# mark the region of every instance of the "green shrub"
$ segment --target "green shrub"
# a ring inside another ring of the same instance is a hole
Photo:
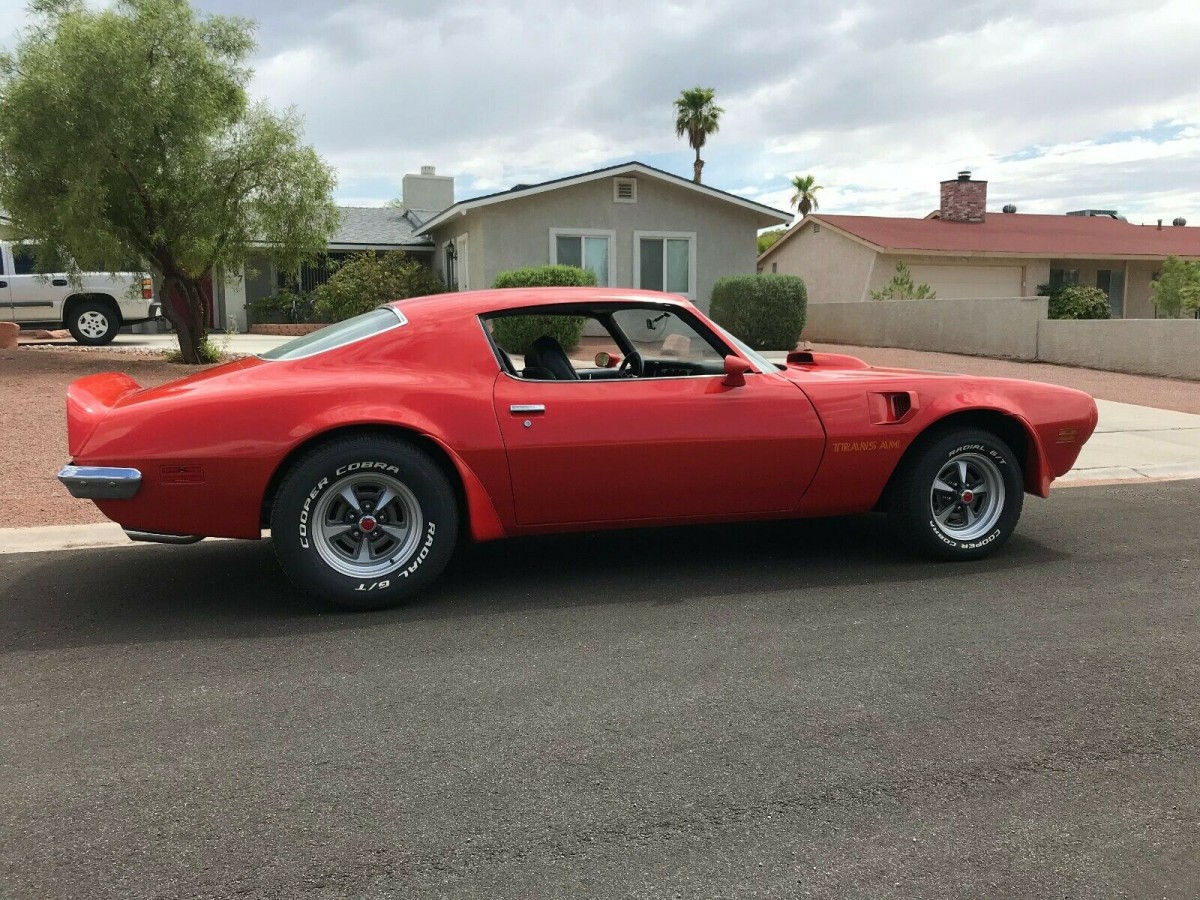
[[[893,278],[878,290],[869,292],[874,300],[917,300],[936,299],[936,294],[928,284],[915,285],[910,271],[906,264],[901,260],[897,264]]]
[[[541,316],[509,316],[493,319],[493,335],[498,345],[508,353],[524,354],[532,342],[542,335],[552,335],[568,352],[579,343],[584,322],[584,318],[558,315]],[[498,274],[492,286],[496,288],[555,287],[580,287],[595,286],[598,280],[592,271],[571,266],[554,265],[505,271]]]
[[[275,294],[253,301],[247,305],[250,312],[253,324],[288,324],[315,322],[312,295],[296,294],[284,287]]]
[[[730,276],[719,278],[713,288],[710,311],[712,319],[756,350],[793,350],[798,343],[806,321],[807,293],[803,279],[793,275],[767,274],[752,276]]]
[[[338,322],[372,310],[383,304],[395,300],[444,292],[445,287],[424,264],[397,250],[377,255],[369,252],[354,255],[341,264],[329,279],[312,292],[316,321]]]
[[[1110,319],[1111,313],[1108,298],[1102,289],[1074,284],[1066,284],[1052,290],[1046,285],[1039,286],[1038,291],[1039,295],[1048,296],[1048,319]]]
[[[583,287],[594,286],[598,283],[595,274],[589,270],[571,266],[557,265],[539,266],[505,271],[498,273],[493,284],[493,288],[563,287]]]
[[[1152,301],[1160,317],[1178,318],[1182,314],[1195,313],[1200,310],[1200,260],[1184,260],[1171,255],[1165,261],[1152,283]]]

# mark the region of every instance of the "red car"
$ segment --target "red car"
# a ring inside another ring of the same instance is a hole
[[[1086,393],[1034,382],[874,368],[851,356],[794,351],[784,364],[767,361],[679,298],[640,290],[543,288],[458,293],[400,301],[265,352],[147,390],[120,373],[78,379],[68,390],[69,464],[58,475],[74,496],[89,499],[137,540],[185,543],[207,536],[256,539],[269,527],[281,566],[297,586],[347,608],[383,608],[403,601],[433,581],[446,566],[458,541],[602,528],[825,516],[886,510],[904,539],[934,558],[977,559],[999,548],[1015,529],[1025,492],[1046,497],[1052,480],[1068,472],[1097,423],[1097,407]]]

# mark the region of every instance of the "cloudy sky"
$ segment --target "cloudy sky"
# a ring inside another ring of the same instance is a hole
[[[1115,208],[1135,222],[1183,216],[1200,226],[1200,3],[1145,0],[909,0],[816,0],[803,4],[711,0],[695,3],[480,0],[444,4],[421,0],[193,0],[204,11],[252,15],[258,22],[253,93],[279,107],[294,105],[305,117],[307,138],[339,172],[338,202],[373,206],[399,194],[402,175],[428,163],[456,177],[458,199],[635,159],[690,178],[692,151],[674,135],[671,103],[683,87],[712,86],[725,113],[705,152],[705,182],[786,209],[790,175],[814,173],[822,186],[820,209],[832,213],[923,215],[937,206],[937,183],[965,167],[989,182],[989,209],[1015,202],[1021,211],[1056,213],[1083,207]],[[24,3],[0,0],[0,42],[12,46],[25,18]]]

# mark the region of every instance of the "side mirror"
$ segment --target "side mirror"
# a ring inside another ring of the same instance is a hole
[[[746,373],[753,371],[753,366],[747,361],[732,355],[724,356],[724,369],[725,377],[723,384],[730,387],[744,386]]]
[[[604,351],[601,351],[596,354],[594,361],[597,367],[605,369],[617,366],[621,361],[621,357]]]

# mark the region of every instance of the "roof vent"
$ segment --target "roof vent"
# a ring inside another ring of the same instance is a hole
[[[613,201],[623,203],[637,203],[637,180],[633,178],[613,178]]]
[[[1003,213],[1008,214],[1013,214],[1017,212],[1017,207],[1013,204],[1006,204],[1003,208]]]
[[[1186,219],[1182,217],[1177,217],[1172,221],[1173,226],[1180,227],[1186,226]]]
[[[517,191],[526,189],[532,186],[529,184],[521,183],[513,186],[509,191]]]
[[[436,167],[431,165],[421,165],[420,175],[431,176],[436,175]]]
[[[960,170],[957,174],[957,181],[971,181],[971,174],[972,174],[970,170]]]

